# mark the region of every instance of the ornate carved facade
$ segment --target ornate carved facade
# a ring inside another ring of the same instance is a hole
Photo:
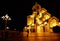
[[[38,33],[41,32],[53,32],[52,28],[56,26],[60,26],[60,24],[59,19],[54,16],[51,15],[45,8],[41,8],[41,7],[37,2],[32,8],[32,12],[33,10],[32,15],[27,16],[27,26],[24,27],[24,31],[25,31],[29,30],[30,32],[34,31]]]

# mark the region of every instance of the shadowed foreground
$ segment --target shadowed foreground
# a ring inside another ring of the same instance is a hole
[[[59,41],[60,39],[60,33],[46,33],[48,32],[42,33],[29,33],[27,36],[27,32],[23,32],[13,31],[8,31],[8,33],[3,32],[3,33],[2,35],[2,31],[0,31],[0,41]]]

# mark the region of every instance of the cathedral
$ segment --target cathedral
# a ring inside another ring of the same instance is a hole
[[[60,24],[59,19],[54,16],[51,15],[46,9],[41,7],[37,2],[32,8],[32,14],[27,16],[27,24],[24,28],[23,31],[27,31],[28,30],[30,32],[38,32],[36,33],[45,32],[53,32],[53,29],[52,28],[56,26],[59,26],[60,28]]]

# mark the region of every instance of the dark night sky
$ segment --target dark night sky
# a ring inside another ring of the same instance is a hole
[[[13,28],[17,28],[17,30],[22,30],[23,28],[26,24],[26,16],[32,13],[32,7],[35,3],[36,2],[38,3],[43,7],[47,9],[47,11],[51,13],[51,15],[56,16],[58,18],[60,18],[60,1],[58,0],[44,0],[46,1],[42,0],[38,1],[40,0],[37,1],[27,0],[17,1],[18,0],[14,1],[3,1],[1,2],[0,0],[0,17],[4,15],[7,14],[13,19],[10,21],[8,21],[8,26],[12,29]],[[4,21],[0,18],[0,28],[3,29],[4,29],[4,22],[1,21]]]

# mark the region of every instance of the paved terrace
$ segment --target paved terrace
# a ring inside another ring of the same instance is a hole
[[[5,33],[5,31],[1,32],[3,31],[0,31],[0,41],[60,41],[60,33],[46,33],[48,32],[42,33],[33,33],[33,32],[28,34],[27,32],[23,32],[13,31],[8,31],[8,33]],[[2,33],[3,33],[3,34],[2,35]],[[28,35],[28,36],[27,37],[27,35]]]

